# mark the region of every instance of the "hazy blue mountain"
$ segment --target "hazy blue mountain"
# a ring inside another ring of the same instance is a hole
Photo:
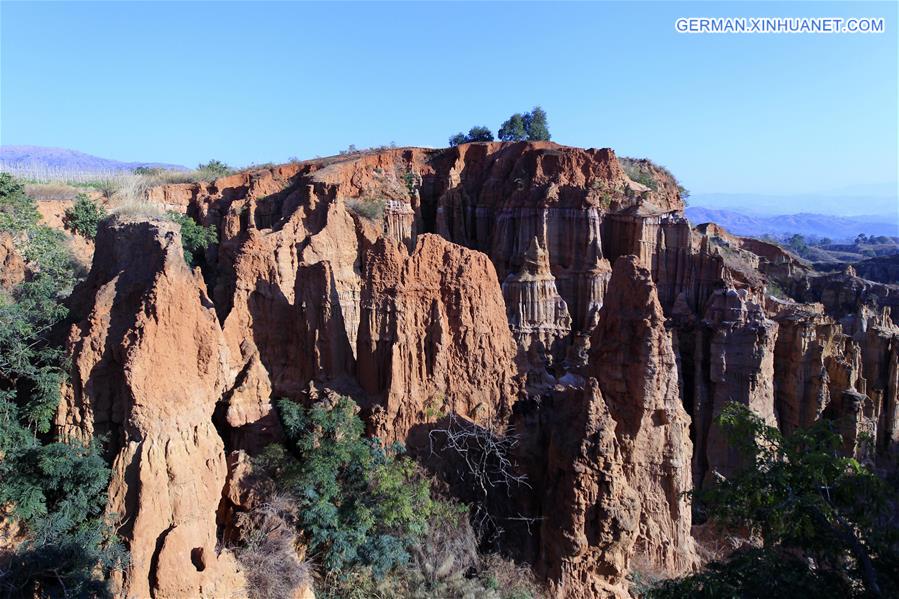
[[[851,217],[858,215],[893,215],[892,220],[899,218],[899,197],[895,184],[869,184],[813,194],[781,195],[766,195],[735,193],[694,193],[690,198],[691,205],[709,209],[734,211],[749,215],[772,216],[813,212],[817,214],[827,214]]]
[[[857,218],[811,213],[805,213],[770,216],[753,215],[731,210],[705,208],[696,206],[686,208],[686,217],[694,224],[709,222],[715,222],[734,234],[758,237],[767,233],[774,236],[797,233],[806,236],[827,237],[835,241],[854,239],[860,233],[878,236],[899,236],[899,222],[895,215],[867,215]]]
[[[70,149],[22,145],[5,145],[0,147],[0,169],[18,172],[49,170],[55,172],[81,172],[88,173],[92,172],[103,173],[129,171],[139,166],[156,167],[178,170],[188,170],[183,166],[179,165],[151,162],[126,162],[102,158]]]

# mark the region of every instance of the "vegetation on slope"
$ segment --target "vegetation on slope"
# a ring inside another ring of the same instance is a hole
[[[63,352],[52,342],[51,331],[68,314],[62,302],[75,283],[75,269],[61,233],[42,225],[34,201],[25,194],[23,185],[7,174],[0,174],[0,234],[11,235],[25,260],[29,276],[11,291],[0,290],[0,506],[1,530],[12,537],[0,540],[0,594],[12,596],[100,596],[108,593],[107,580],[112,568],[126,557],[104,512],[110,471],[95,445],[55,437],[51,432],[51,422],[59,401],[66,368]]]
[[[526,599],[541,596],[529,572],[496,556],[480,556],[465,506],[443,498],[422,469],[396,445],[384,447],[378,439],[364,436],[364,424],[356,414],[357,406],[349,397],[323,402],[307,408],[286,399],[277,403],[287,442],[269,446],[256,463],[276,484],[275,498],[281,512],[295,515],[288,519],[307,546],[314,568],[320,573],[316,591],[318,597],[350,598],[375,597],[453,597],[474,596],[501,599]],[[284,571],[270,573],[281,579],[295,575],[298,566],[280,558]],[[257,584],[249,590],[254,597],[272,596]],[[238,549],[239,558],[246,564],[247,549]]]

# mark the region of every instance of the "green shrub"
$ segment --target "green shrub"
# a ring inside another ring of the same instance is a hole
[[[655,192],[658,188],[658,184],[655,179],[649,171],[642,169],[635,165],[633,166],[626,166],[625,171],[629,178],[633,181],[641,184],[649,188]]]
[[[136,175],[154,176],[159,175],[163,172],[163,168],[156,167],[140,166],[132,169],[132,173]]]
[[[469,130],[468,134],[460,133],[454,135],[449,138],[449,146],[456,146],[464,143],[475,142],[486,142],[493,141],[494,137],[490,129],[484,126],[474,126]]]
[[[78,194],[72,207],[66,209],[63,218],[64,227],[76,234],[79,234],[88,239],[94,239],[96,235],[99,222],[106,217],[106,212],[104,208],[92,200],[85,194]]]
[[[192,267],[197,266],[199,256],[210,246],[218,241],[217,233],[214,225],[209,225],[204,227],[196,223],[193,219],[186,215],[173,212],[167,213],[171,220],[181,225],[181,240],[186,262]]]
[[[261,462],[283,489],[295,497],[299,504],[299,526],[306,536],[310,551],[327,571],[345,577],[358,568],[369,569],[376,580],[409,560],[409,549],[427,533],[430,517],[449,508],[442,502],[432,499],[429,481],[420,474],[413,460],[401,455],[399,446],[384,448],[378,439],[363,437],[363,423],[355,414],[355,405],[349,398],[342,398],[330,407],[320,403],[308,409],[285,399],[277,403],[288,441],[286,446],[274,445],[268,448]]]
[[[6,232],[15,235],[22,233],[37,225],[40,219],[40,215],[33,200],[26,195],[24,185],[18,180],[7,173],[0,173],[0,232]]]

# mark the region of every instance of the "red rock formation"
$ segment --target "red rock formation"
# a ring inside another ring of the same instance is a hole
[[[525,257],[525,261],[520,271],[508,275],[501,284],[506,305],[509,324],[521,351],[526,353],[535,370],[553,365],[555,355],[563,352],[557,345],[564,344],[571,331],[571,320],[567,305],[558,292],[551,272],[547,253],[534,237]]]
[[[515,345],[506,322],[502,296],[492,264],[483,254],[460,247],[433,235],[421,235],[411,256],[402,244],[386,239],[379,240],[366,257],[366,277],[362,295],[363,310],[358,341],[358,381],[372,401],[374,431],[385,439],[405,441],[415,425],[436,421],[441,416],[452,411],[479,424],[498,422],[507,414],[516,394]]]
[[[689,503],[683,494],[691,488],[690,463],[692,448],[689,433],[689,419],[681,402],[675,358],[670,336],[665,329],[665,318],[649,271],[632,255],[616,260],[597,328],[593,333],[588,374],[596,377],[609,413],[615,424],[615,433],[621,453],[622,469],[627,483],[640,497],[639,523],[634,550],[651,564],[668,572],[681,572],[692,567],[696,561],[690,529],[691,517]]]
[[[213,286],[213,307],[201,281],[180,262],[176,231],[164,223],[119,223],[103,230],[93,271],[72,302],[80,320],[70,339],[74,376],[58,418],[59,430],[72,435],[111,434],[116,478],[111,491],[112,505],[126,515],[125,536],[137,550],[126,582],[135,594],[184,595],[214,594],[240,583],[228,553],[215,554],[215,499],[225,482],[222,443],[211,425],[213,414],[228,447],[253,452],[279,435],[269,396],[306,397],[338,388],[356,397],[374,433],[402,441],[451,409],[481,425],[504,418],[520,394],[519,367],[530,371],[529,390],[536,414],[525,434],[525,465],[534,486],[520,498],[526,512],[545,518],[526,551],[559,597],[626,596],[626,572],[635,555],[672,574],[695,564],[688,502],[691,458],[699,481],[710,468],[728,470],[734,461],[711,421],[727,400],[741,401],[787,432],[821,418],[836,418],[845,428],[848,451],[865,456],[864,439],[873,436],[879,457],[899,447],[899,340],[885,307],[899,303],[899,288],[865,281],[847,272],[810,278],[806,266],[772,244],[739,238],[711,225],[690,230],[674,178],[649,163],[631,162],[652,175],[656,189],[631,181],[611,150],[587,150],[540,143],[471,143],[444,150],[396,149],[272,167],[203,183],[152,189],[147,196],[217,228],[220,243],[206,252],[204,272]],[[823,302],[820,309],[763,299],[773,282],[798,300]],[[694,417],[695,456],[691,442],[683,402]]]
[[[108,509],[120,517],[120,532],[132,555],[123,579],[125,596],[186,597],[219,597],[242,593],[242,577],[230,552],[217,548],[216,515],[227,471],[222,442],[212,423],[213,409],[226,384],[228,351],[202,280],[185,265],[177,226],[165,221],[135,222],[117,220],[100,228],[91,275],[75,294],[76,313],[84,318],[71,330],[69,345],[73,363],[71,389],[60,408],[56,423],[64,434],[87,436],[93,433],[109,433],[113,472]]]
[[[612,417],[595,379],[590,379],[585,389],[570,388],[558,391],[546,448],[541,448],[548,457],[545,479],[541,481],[545,494],[541,508],[540,545],[536,569],[549,580],[554,598],[587,599],[595,597],[628,597],[626,575],[640,527],[641,497],[625,474],[624,459],[616,432],[616,422]]]

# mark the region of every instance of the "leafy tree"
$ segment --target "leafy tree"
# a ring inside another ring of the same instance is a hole
[[[288,441],[287,446],[271,445],[261,459],[262,466],[300,503],[299,523],[308,540],[310,552],[319,556],[323,567],[329,571],[347,573],[358,567],[369,568],[377,578],[408,561],[408,547],[426,533],[430,516],[453,507],[431,499],[429,482],[418,474],[415,464],[410,458],[401,456],[399,447],[384,448],[377,439],[363,437],[363,423],[354,413],[355,405],[349,398],[342,398],[330,407],[320,402],[308,409],[286,399],[277,403]]]
[[[490,129],[484,126],[474,126],[469,131],[467,137],[469,142],[489,142],[494,140],[494,137]]]
[[[233,170],[230,166],[223,162],[215,159],[213,159],[205,163],[198,164],[197,170],[214,177],[226,176],[227,175],[232,174]]]
[[[96,446],[64,442],[49,435],[52,419],[57,407],[66,366],[62,350],[51,341],[51,330],[68,314],[61,301],[74,284],[74,268],[62,233],[40,224],[34,201],[25,195],[21,184],[7,176],[0,176],[0,231],[14,235],[29,272],[29,278],[10,292],[0,292],[0,522],[5,525],[14,520],[23,527],[25,540],[13,550],[0,556],[0,596],[100,596],[107,592],[105,581],[114,565],[126,558],[103,514],[109,471]]]
[[[548,127],[547,116],[545,111],[539,106],[535,106],[530,113],[526,113],[523,118],[528,141],[549,141],[551,137]]]
[[[174,212],[170,212],[169,217],[175,222],[181,225],[181,238],[186,262],[192,267],[197,266],[200,254],[210,246],[218,241],[216,230],[212,224],[204,227],[196,223],[193,219],[186,215]]]
[[[457,146],[468,142],[468,139],[465,133],[460,132],[456,134],[451,136],[448,141],[450,146]]]
[[[63,217],[63,221],[65,228],[88,239],[94,239],[96,236],[98,224],[106,216],[106,212],[104,208],[92,200],[85,194],[79,192],[72,207],[68,208],[65,212]]]
[[[515,113],[501,125],[498,134],[499,139],[505,142],[526,140],[528,136],[523,115],[519,113]]]
[[[482,126],[474,126],[469,130],[468,134],[458,133],[449,138],[449,143],[451,147],[465,143],[476,142],[487,142],[495,140],[489,128]]]
[[[546,113],[540,106],[536,106],[531,112],[523,114],[517,113],[513,115],[501,125],[498,134],[500,141],[521,141],[525,140],[536,141],[549,141],[551,137],[548,127],[547,117]]]
[[[704,573],[664,583],[651,597],[712,597],[729,596],[752,597],[785,596],[895,596],[899,591],[899,555],[896,548],[899,540],[895,520],[896,495],[888,485],[856,460],[842,455],[842,438],[832,430],[832,423],[826,420],[786,437],[751,412],[747,407],[732,403],[725,407],[718,421],[731,443],[744,457],[744,467],[729,479],[722,479],[707,489],[695,493],[696,505],[722,525],[747,530],[762,540],[762,546],[747,553],[738,553],[725,562],[712,564]],[[769,595],[772,589],[783,590],[781,595]]]

